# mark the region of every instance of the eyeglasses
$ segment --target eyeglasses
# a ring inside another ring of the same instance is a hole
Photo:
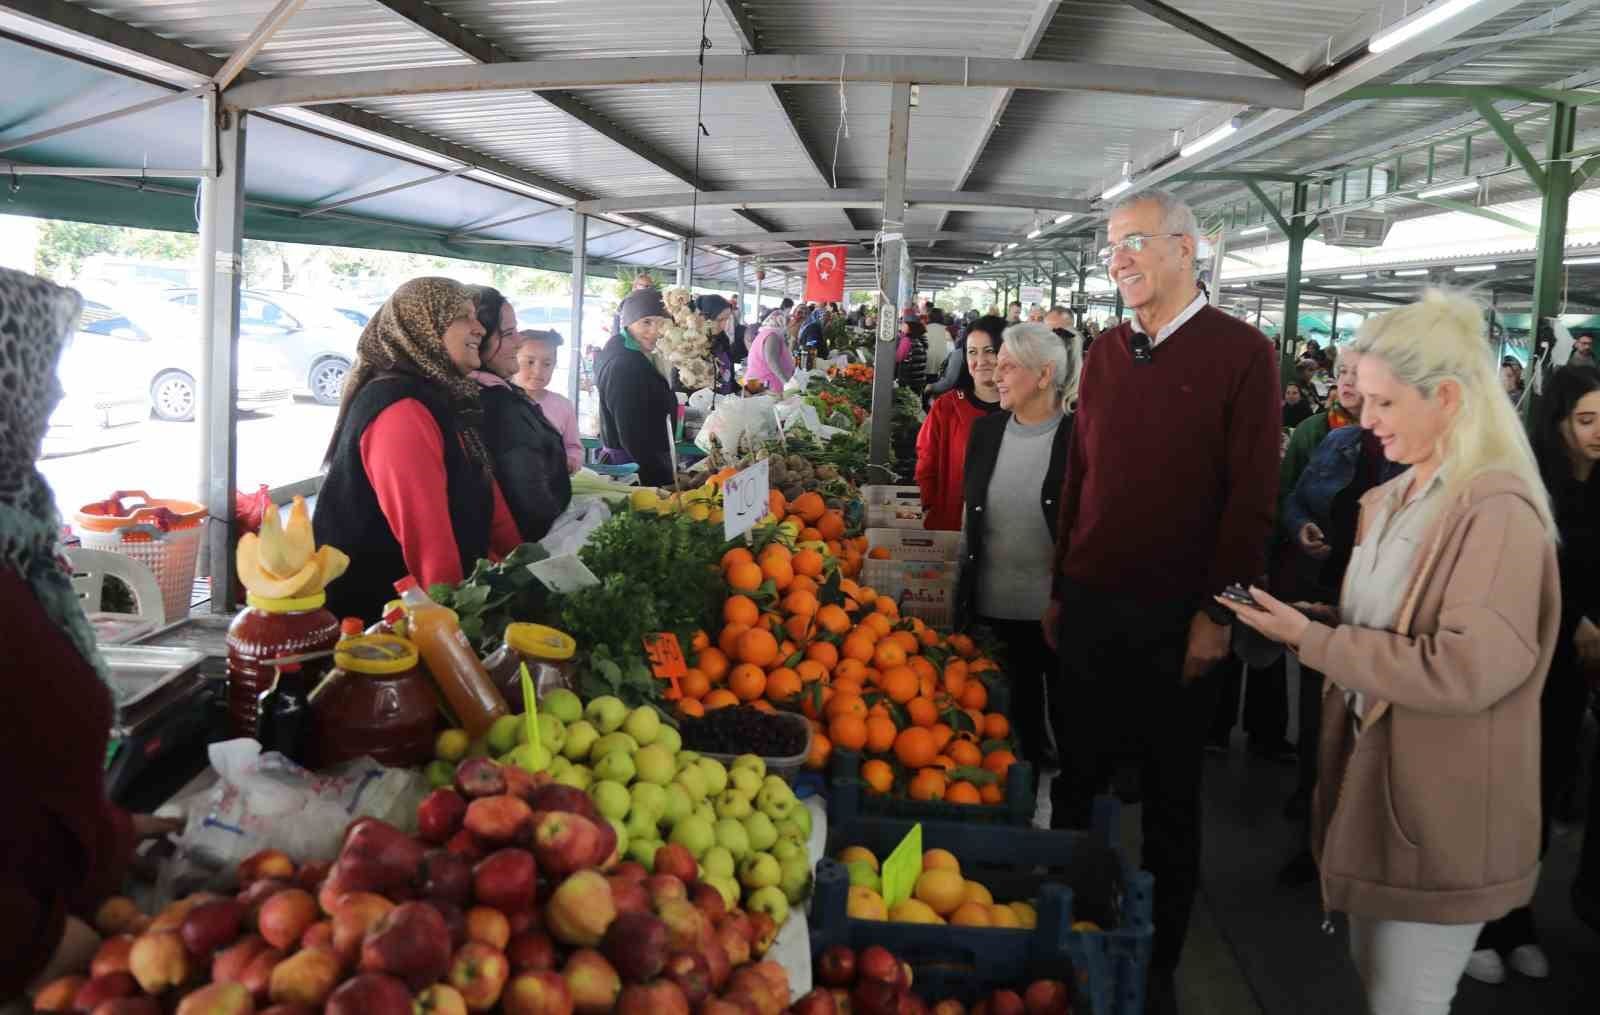
[[[1119,251],[1135,254],[1141,252],[1149,241],[1160,238],[1179,237],[1187,234],[1181,233],[1169,233],[1146,235],[1134,233],[1127,236],[1102,248],[1099,252],[1099,259],[1104,264],[1110,262]]]

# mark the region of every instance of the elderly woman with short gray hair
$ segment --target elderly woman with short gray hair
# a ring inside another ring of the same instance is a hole
[[[1040,623],[1051,600],[1053,550],[1082,360],[1079,338],[1064,339],[1042,323],[1027,322],[1005,328],[995,378],[1002,410],[973,422],[964,469],[964,554],[956,604],[958,622],[979,622],[991,628],[1005,645],[1013,696],[1012,707],[1024,757],[1038,765],[1052,759],[1054,738],[1047,721],[1046,675],[1057,672],[1056,656],[1044,642]]]

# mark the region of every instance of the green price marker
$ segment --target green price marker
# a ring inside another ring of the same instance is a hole
[[[533,768],[531,759],[542,755],[542,749],[537,710],[537,702],[534,685],[525,663],[519,666],[521,686],[526,709],[524,716],[527,743],[531,746],[528,759],[524,763],[524,767],[532,771],[542,770]]]
[[[923,855],[921,826],[918,822],[882,863],[881,879],[884,902],[890,908],[909,898],[922,871]]]

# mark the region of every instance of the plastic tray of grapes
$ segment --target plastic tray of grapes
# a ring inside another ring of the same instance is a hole
[[[769,713],[749,706],[737,706],[712,710],[702,717],[686,717],[680,721],[680,731],[684,748],[728,764],[741,754],[754,754],[762,757],[769,772],[791,782],[799,772],[809,752],[812,734],[809,722],[800,714],[784,712]]]

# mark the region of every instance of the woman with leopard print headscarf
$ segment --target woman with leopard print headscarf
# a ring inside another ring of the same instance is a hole
[[[481,432],[483,416],[479,384],[469,375],[481,366],[479,350],[485,335],[469,287],[445,278],[423,277],[402,284],[368,323],[357,345],[357,361],[347,381],[327,458],[327,475],[318,498],[313,524],[317,543],[338,546],[352,559],[347,573],[328,588],[328,608],[340,616],[375,617],[393,594],[393,583],[410,574],[423,585],[460,582],[482,557],[508,554],[522,539],[495,478]]]
[[[0,1011],[26,990],[86,969],[99,941],[90,923],[101,901],[120,891],[138,840],[176,829],[176,822],[123,812],[107,799],[103,775],[113,707],[92,633],[59,550],[61,524],[50,488],[35,467],[51,415],[62,394],[56,365],[73,332],[82,307],[77,293],[23,273],[0,268],[0,549],[0,686],[5,688],[5,707],[0,709],[0,771],[8,790],[0,848]]]

